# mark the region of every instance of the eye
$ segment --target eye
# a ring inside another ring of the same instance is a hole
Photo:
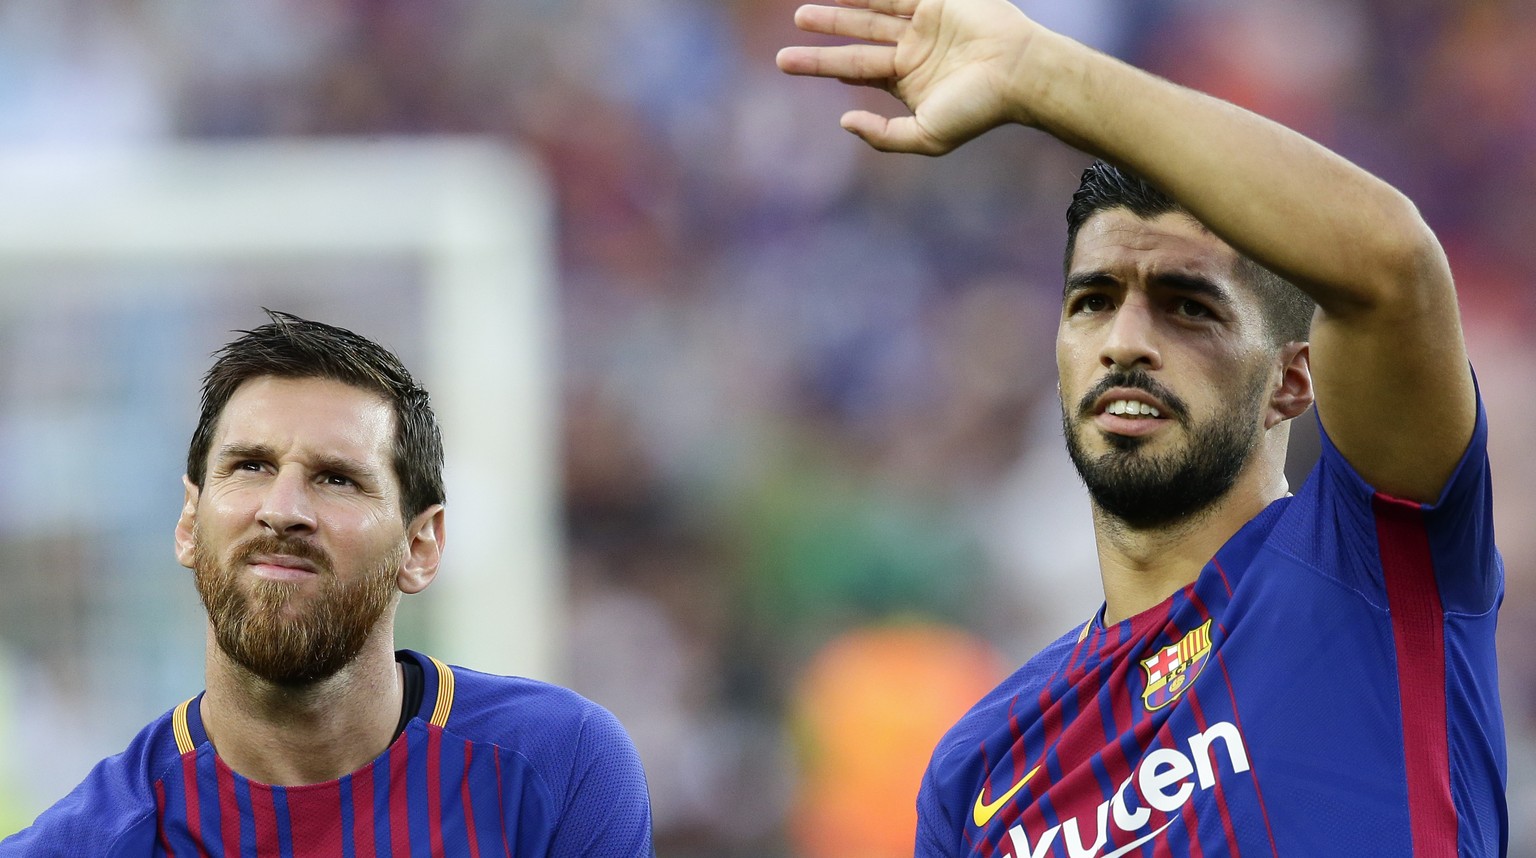
[[[321,481],[326,485],[336,487],[352,487],[356,486],[355,481],[350,478],[340,474],[332,472],[321,475]]]
[[[248,472],[252,473],[259,472],[264,469],[264,463],[258,460],[243,460],[238,462],[233,466],[232,470],[238,472]]]
[[[1181,316],[1193,318],[1199,318],[1210,317],[1212,314],[1209,308],[1200,302],[1193,299],[1180,299],[1177,306],[1177,311]]]
[[[1109,297],[1101,293],[1085,293],[1076,298],[1070,306],[1071,313],[1099,313],[1110,309],[1112,305]]]

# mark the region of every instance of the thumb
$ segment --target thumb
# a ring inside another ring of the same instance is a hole
[[[843,128],[859,137],[878,151],[922,154],[934,156],[943,154],[953,147],[942,146],[924,131],[913,116],[906,116],[891,118],[863,110],[853,110],[842,115],[840,123]]]

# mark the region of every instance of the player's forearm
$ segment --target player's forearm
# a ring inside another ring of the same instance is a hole
[[[1450,290],[1449,272],[1439,245],[1411,202],[1392,187],[1304,136],[1249,111],[1158,78],[1054,34],[1041,33],[1029,45],[1028,73],[1016,97],[1026,110],[1020,117],[1083,151],[1134,170],[1162,188],[1228,243],[1308,291],[1324,309],[1342,314],[1389,303],[1437,305]]]

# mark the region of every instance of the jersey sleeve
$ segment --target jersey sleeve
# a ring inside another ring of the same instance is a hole
[[[74,858],[78,856],[145,856],[152,853],[154,834],[154,803],[147,791],[147,779],[135,776],[136,768],[131,752],[102,760],[74,790],[39,816],[31,826],[0,842],[0,856],[10,858]]]
[[[639,756],[629,736],[614,716],[606,710],[592,704],[581,725],[563,812],[549,852],[551,858],[647,858],[653,855],[651,812],[647,784]]]
[[[1366,482],[1322,430],[1322,449],[1318,464],[1292,506],[1295,514],[1316,519],[1292,531],[1301,536],[1288,548],[1294,554],[1380,605],[1385,603],[1385,578],[1389,573],[1432,578],[1445,612],[1482,615],[1496,606],[1503,594],[1503,567],[1494,544],[1490,466],[1487,451],[1487,418],[1479,395],[1474,431],[1465,451],[1437,500],[1426,505],[1385,495]]]

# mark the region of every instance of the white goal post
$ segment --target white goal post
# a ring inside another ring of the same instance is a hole
[[[558,680],[563,611],[556,493],[553,262],[550,207],[542,174],[525,156],[487,138],[420,138],[189,144],[110,152],[0,152],[0,314],[25,308],[37,291],[4,275],[7,268],[51,264],[258,263],[367,258],[410,259],[421,271],[424,317],[420,321],[426,366],[415,367],[431,394],[444,430],[449,494],[448,545],[441,576],[421,597],[434,656],[486,670]]]

